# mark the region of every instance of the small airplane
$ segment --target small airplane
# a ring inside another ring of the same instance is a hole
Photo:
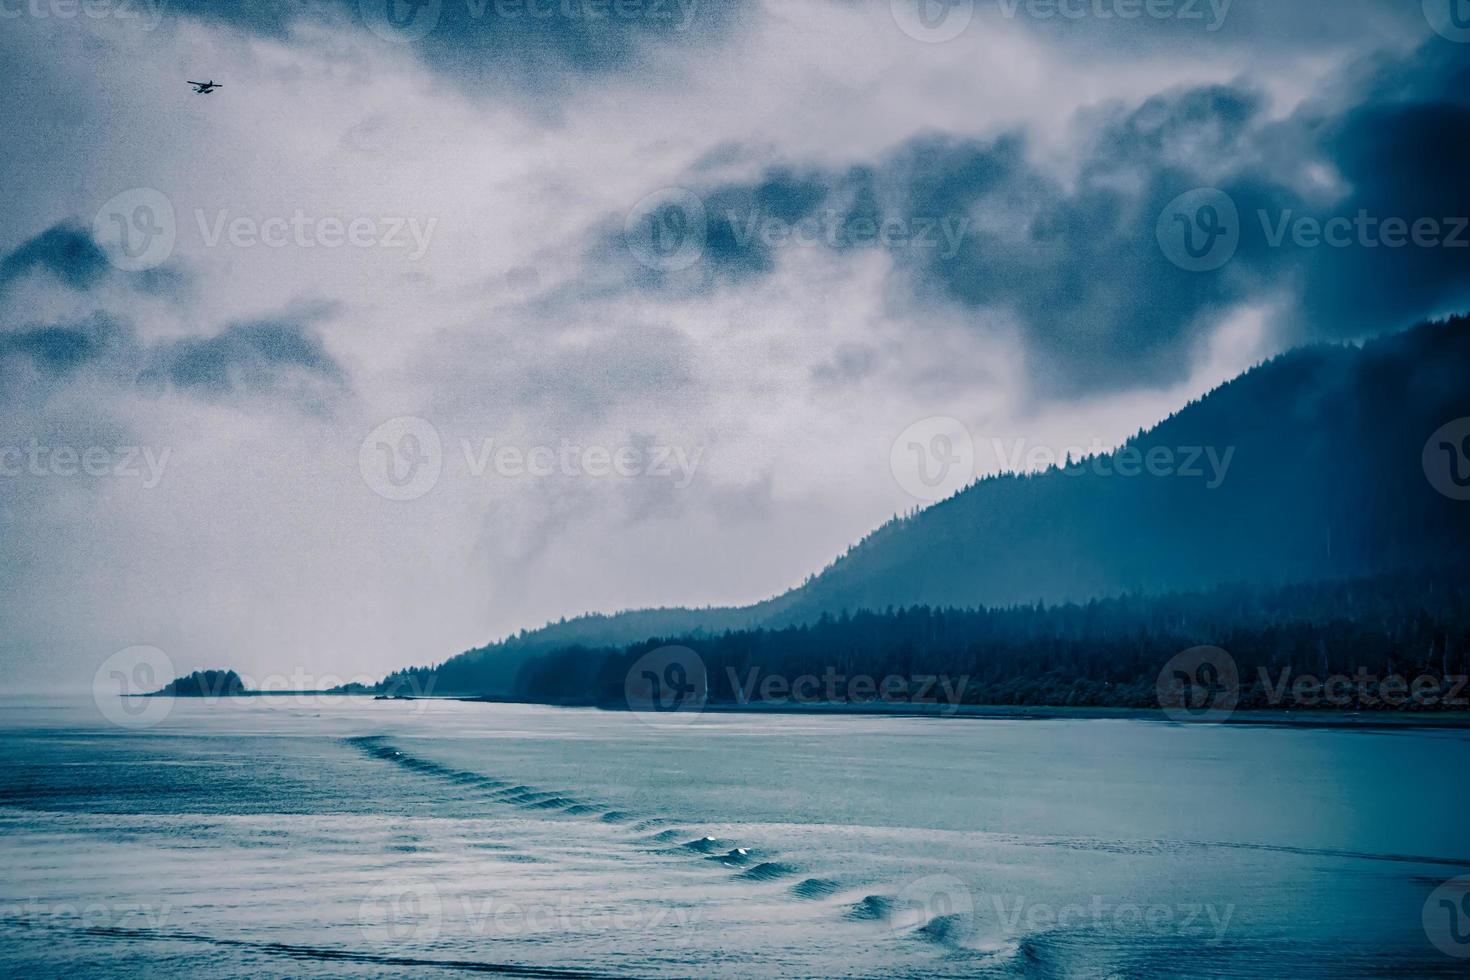
[[[209,94],[214,90],[223,86],[211,80],[203,83],[192,81],[186,82],[193,86],[196,94]]]

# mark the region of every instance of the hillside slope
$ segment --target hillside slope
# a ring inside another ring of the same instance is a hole
[[[988,477],[934,507],[884,525],[802,587],[743,609],[665,609],[576,618],[459,655],[434,671],[438,693],[509,692],[522,665],[532,656],[567,647],[621,646],[654,636],[694,636],[731,629],[810,623],[822,614],[923,604],[958,608],[1080,601],[1128,593],[1161,594],[1238,583],[1269,585],[1318,581],[1442,564],[1470,552],[1470,504],[1440,494],[1425,477],[1424,444],[1442,425],[1470,414],[1470,319],[1456,318],[1354,346],[1320,346],[1291,351],[1236,378],[1109,454],[1040,473]],[[1148,469],[1150,453],[1170,463]]]

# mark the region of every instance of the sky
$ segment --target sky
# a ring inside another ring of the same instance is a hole
[[[223,666],[305,685],[429,662],[562,616],[635,607],[750,603],[798,584],[875,526],[1017,461],[1116,444],[1263,359],[1305,342],[1355,340],[1470,307],[1470,3],[1444,0],[338,0],[297,3],[0,0],[0,543],[0,662],[12,687],[86,686],[118,651],[153,646],[181,671]],[[185,80],[221,83],[204,96]]]

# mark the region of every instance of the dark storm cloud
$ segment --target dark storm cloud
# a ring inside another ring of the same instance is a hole
[[[40,379],[42,394],[70,383],[83,369],[122,385],[136,384],[156,392],[171,389],[211,400],[237,394],[266,394],[314,411],[321,409],[323,400],[345,385],[345,374],[312,332],[310,314],[232,324],[214,336],[170,341],[146,349],[138,343],[135,331],[123,320],[98,312],[89,318],[0,332],[0,391],[10,394],[18,378],[17,367]]]
[[[67,224],[59,224],[25,242],[0,261],[0,290],[19,278],[34,272],[46,272],[72,288],[82,290],[90,288],[106,275],[108,268],[106,256],[84,229]]]
[[[1353,192],[1330,209],[1331,214],[1353,217],[1363,213],[1380,220],[1401,219],[1412,227],[1418,221],[1434,222],[1438,232],[1458,239],[1436,246],[1320,248],[1302,254],[1306,278],[1303,311],[1316,331],[1350,336],[1404,323],[1430,312],[1464,308],[1470,301],[1470,169],[1470,62],[1461,45],[1432,44],[1414,73],[1394,65],[1375,78],[1377,96],[1323,128],[1321,145]]]
[[[121,273],[110,267],[106,254],[85,228],[65,222],[55,225],[26,241],[0,260],[0,296],[9,287],[29,276],[48,276],[78,292],[85,292],[103,283],[111,276],[119,276],[133,288],[151,295],[165,297],[182,295],[193,282],[186,270],[175,262],[135,272]]]
[[[174,341],[154,350],[151,365],[140,380],[147,384],[165,382],[173,388],[217,397],[235,392],[268,392],[280,389],[294,371],[336,385],[343,383],[343,372],[312,332],[311,325],[317,314],[308,314],[232,324],[215,336]]]
[[[695,45],[724,30],[749,2],[742,0],[579,0],[321,0],[317,3],[259,2],[252,0],[180,0],[169,5],[171,12],[278,37],[288,36],[294,27],[305,20],[345,21],[370,31],[387,44],[406,45],[434,69],[457,76],[518,81],[506,67],[541,68],[556,67],[593,72],[635,66],[647,45]],[[518,79],[523,83],[550,84],[555,80],[542,77]]]
[[[856,250],[844,231],[885,221],[915,237],[892,252],[895,272],[919,313],[937,303],[975,312],[977,324],[992,325],[998,312],[1020,324],[1043,391],[1113,390],[1183,378],[1195,343],[1241,303],[1289,295],[1297,301],[1278,328],[1293,339],[1340,338],[1387,331],[1470,300],[1470,249],[1446,240],[1440,247],[1378,247],[1370,239],[1339,248],[1281,238],[1280,229],[1304,217],[1324,223],[1334,218],[1433,219],[1447,239],[1470,212],[1470,106],[1466,94],[1470,47],[1435,41],[1400,62],[1368,64],[1348,73],[1353,89],[1314,101],[1286,120],[1270,119],[1265,98],[1247,85],[1215,85],[1163,93],[1138,104],[1089,109],[1077,120],[1079,163],[1074,179],[1065,183],[1034,165],[1025,134],[1016,130],[986,140],[936,135],[915,138],[873,166],[821,173],[773,167],[759,182],[700,190],[708,215],[704,255],[692,268],[667,271],[632,268],[629,280],[643,289],[679,291],[740,284],[774,272],[780,251],[757,233],[761,222],[812,222],[810,245],[840,254]],[[1232,260],[1212,271],[1182,269],[1160,245],[1159,224],[1179,196],[1200,188],[1222,189],[1238,210],[1240,242]],[[965,221],[958,248],[918,247],[921,226]],[[1313,189],[1303,175],[1314,165],[1330,176],[1333,189]]]
[[[1274,0],[1160,0],[1146,4],[1114,0],[975,0],[976,17],[969,30],[995,30],[1019,25],[1047,43],[1061,45],[1073,51],[1098,51],[1106,55],[1164,50],[1186,55],[1192,51],[1207,53],[1222,46],[1248,47],[1252,50],[1305,50],[1323,48],[1369,35],[1385,36],[1394,33],[1407,37],[1426,35],[1426,26],[1418,1],[1398,3],[1381,0],[1333,0],[1323,3]],[[958,5],[969,0],[948,0]]]
[[[4,367],[6,358],[16,358],[28,361],[43,374],[54,377],[65,375],[100,357],[110,348],[126,340],[127,331],[115,318],[99,313],[85,319],[44,326],[27,327],[16,331],[0,333],[0,376],[8,374]]]

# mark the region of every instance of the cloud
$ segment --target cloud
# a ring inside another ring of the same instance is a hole
[[[238,392],[267,392],[281,390],[293,375],[305,375],[338,386],[344,382],[343,371],[311,332],[310,323],[321,315],[310,313],[265,320],[232,324],[212,337],[183,339],[159,346],[151,355],[152,364],[139,379],[145,384],[163,382],[179,390],[194,392],[211,398]]]
[[[1448,227],[1470,211],[1470,185],[1459,178],[1470,164],[1470,110],[1465,101],[1467,58],[1456,46],[1433,42],[1386,64],[1382,54],[1350,67],[1339,79],[1354,95],[1310,102],[1285,119],[1273,118],[1269,95],[1244,83],[1176,88],[1134,104],[1116,102],[1091,107],[1073,120],[1075,163],[1068,169],[1051,165],[1021,128],[986,137],[918,135],[875,159],[826,170],[778,163],[752,182],[701,185],[697,168],[680,183],[695,190],[705,212],[702,259],[692,266],[641,268],[616,253],[619,237],[606,233],[596,257],[622,263],[628,287],[680,296],[742,286],[774,272],[805,224],[806,246],[855,255],[854,228],[894,228],[893,276],[914,306],[950,303],[974,312],[977,329],[991,329],[998,318],[1016,321],[1036,367],[1035,386],[1048,396],[1177,383],[1190,371],[1191,353],[1243,304],[1268,302],[1282,289],[1295,297],[1277,331],[1295,339],[1341,338],[1408,323],[1469,299],[1470,263],[1460,248],[1294,247],[1270,232],[1283,221],[1367,214],[1377,220],[1433,218]],[[1202,187],[1226,192],[1241,216],[1239,253],[1212,275],[1179,266],[1159,244],[1158,224],[1174,199]],[[652,231],[674,241],[693,223],[679,204],[648,215]],[[1313,167],[1331,176],[1336,191],[1302,180]],[[813,377],[830,383],[841,363],[821,367]]]
[[[596,73],[647,68],[646,56],[658,46],[697,47],[729,29],[749,0],[626,0],[615,4],[599,0],[332,0],[304,5],[204,0],[183,0],[169,5],[170,13],[228,25],[282,41],[308,27],[346,25],[391,48],[412,52],[433,70],[461,82],[492,81],[528,90],[562,89],[562,80],[546,72]]]
[[[0,290],[21,277],[39,271],[46,272],[73,289],[86,290],[104,278],[109,268],[106,256],[85,230],[66,224],[58,224],[25,242],[0,261]]]

